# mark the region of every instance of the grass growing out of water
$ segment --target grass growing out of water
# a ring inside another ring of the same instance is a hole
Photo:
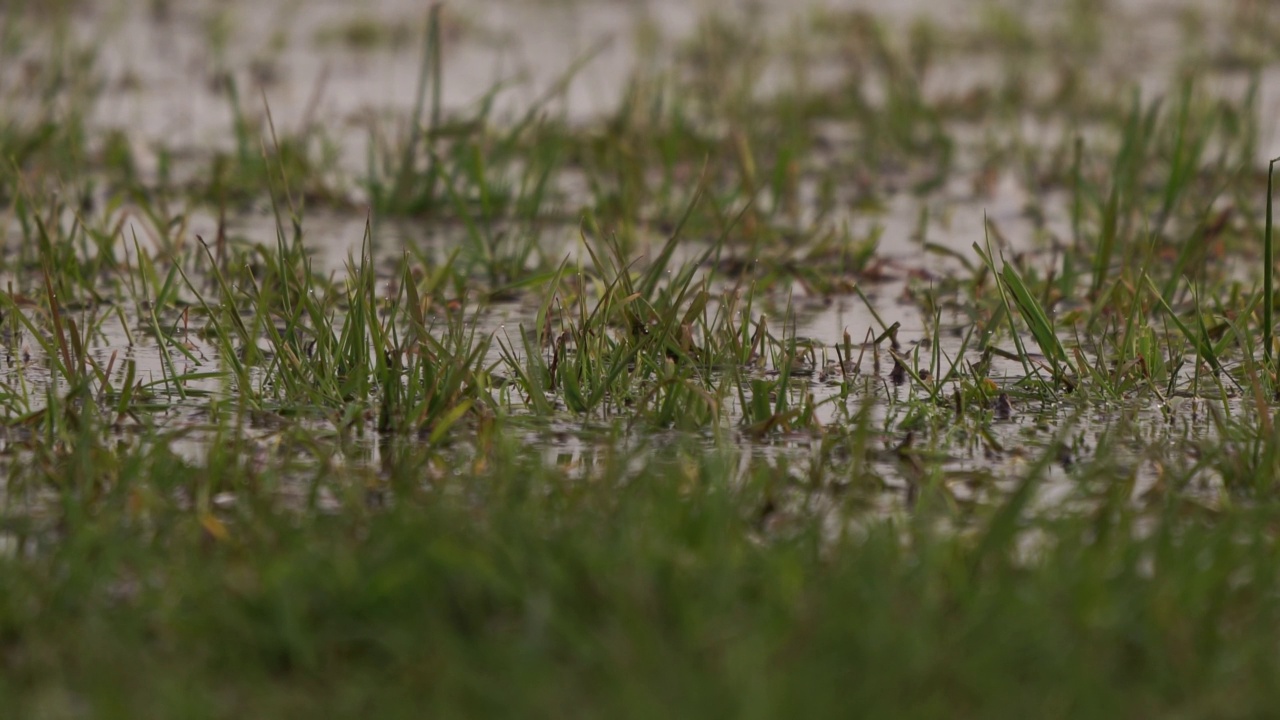
[[[0,702],[17,717],[612,716],[1243,716],[1270,713],[1280,686],[1276,391],[1271,175],[1259,166],[1261,54],[1242,94],[1210,95],[1214,69],[1170,83],[1169,100],[1081,80],[1114,44],[1084,2],[1046,26],[994,9],[973,27],[897,26],[864,13],[819,13],[780,33],[761,17],[712,16],[679,44],[656,38],[604,117],[571,120],[561,103],[591,52],[518,113],[500,113],[501,86],[467,109],[445,107],[450,11],[428,11],[415,100],[390,122],[364,121],[365,163],[345,168],[324,149],[352,137],[324,124],[279,134],[264,90],[261,122],[234,75],[220,83],[231,120],[222,150],[173,147],[92,121],[105,84],[91,61],[111,40],[68,33],[81,7],[17,7],[0,22],[0,58],[24,57],[11,24],[60,48],[21,78],[0,75],[0,209],[6,233],[0,269]],[[955,91],[947,69],[985,58],[1001,69]],[[1026,191],[1015,213],[1001,200],[1000,179]],[[219,62],[234,66],[230,24],[220,30]],[[1035,121],[1067,131],[1029,140],[1022,129]],[[150,142],[154,167],[134,161]]]

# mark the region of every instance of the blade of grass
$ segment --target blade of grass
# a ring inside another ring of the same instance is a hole
[[[1264,265],[1263,270],[1264,292],[1263,317],[1263,337],[1264,355],[1269,371],[1272,367],[1273,355],[1273,337],[1274,275],[1273,215],[1274,171],[1276,163],[1280,161],[1280,156],[1269,161],[1268,172],[1264,235]]]

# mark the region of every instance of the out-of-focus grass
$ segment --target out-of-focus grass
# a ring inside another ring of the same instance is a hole
[[[734,454],[686,445],[642,448],[639,456],[608,449],[583,456],[572,469],[549,464],[518,442],[500,438],[477,457],[449,457],[457,473],[418,447],[401,447],[383,470],[295,475],[280,460],[252,470],[238,461],[235,441],[205,464],[186,463],[160,444],[141,451],[101,450],[99,482],[65,501],[82,506],[59,528],[10,519],[0,614],[6,705],[23,718],[71,715],[224,717],[260,712],[274,717],[468,715],[683,716],[777,714],[915,716],[1264,715],[1275,700],[1277,591],[1270,502],[1218,513],[1170,495],[1137,509],[1122,491],[1086,513],[1035,522],[998,508],[980,513],[965,534],[934,530],[943,508],[927,490],[913,519],[863,521],[833,534],[830,513],[807,509],[767,467],[739,475]],[[283,510],[250,489],[214,517],[192,514],[175,495],[203,484],[235,489],[278,487],[317,484],[338,499],[325,510]],[[1102,460],[1081,469],[1095,481],[1124,486],[1124,470]],[[50,476],[28,471],[10,481],[48,483]]]

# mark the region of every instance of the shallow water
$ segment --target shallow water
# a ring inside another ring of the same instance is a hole
[[[426,16],[422,3],[405,0],[376,0],[355,11],[343,0],[195,3],[124,1],[82,6],[75,15],[75,32],[99,46],[98,71],[109,90],[93,116],[99,127],[121,128],[140,140],[153,139],[178,148],[226,147],[233,137],[231,105],[223,78],[235,78],[245,111],[260,113],[264,99],[281,130],[318,125],[332,133],[348,167],[363,168],[369,117],[406,117],[415,102],[421,61],[419,47]],[[614,0],[482,0],[445,5],[442,101],[448,113],[470,108],[500,83],[510,88],[496,96],[497,118],[519,115],[551,89],[574,64],[587,59],[553,107],[574,121],[586,121],[616,109],[626,79],[642,58],[638,43],[657,41],[665,53],[698,30],[704,17],[755,18],[768,29],[797,27],[825,14],[858,11],[901,26],[923,17],[941,27],[965,27],[983,21],[1000,3],[869,0],[810,0],[804,1],[727,0],[618,2]],[[1206,0],[1102,2],[1109,23],[1122,29],[1125,42],[1105,42],[1093,64],[1099,80],[1124,86],[1136,81],[1150,96],[1167,88],[1170,69],[1192,52],[1180,42],[1179,29],[1191,12],[1222,13],[1221,4]],[[1005,69],[979,54],[972,61],[938,68],[929,78],[930,88],[954,93],[995,80]],[[363,49],[331,38],[359,20],[394,37]],[[1016,13],[1033,24],[1061,22],[1061,2],[1018,3]],[[1204,54],[1211,55],[1233,42],[1219,23],[1207,26]],[[1273,70],[1263,83],[1261,108],[1275,108],[1280,97]],[[760,80],[762,94],[789,81],[785,74],[770,71]]]

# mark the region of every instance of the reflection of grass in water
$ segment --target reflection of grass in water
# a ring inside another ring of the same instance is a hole
[[[1210,98],[1205,76],[1183,81],[1167,104],[1078,81],[1110,42],[1086,3],[1073,3],[1061,25],[1036,26],[1010,10],[948,33],[921,22],[905,35],[865,14],[827,16],[798,32],[717,16],[667,58],[657,37],[609,117],[573,125],[558,106],[579,65],[516,119],[495,116],[493,98],[456,114],[443,108],[439,14],[429,14],[417,104],[399,131],[371,123],[371,160],[358,178],[326,159],[324,123],[278,133],[268,111],[254,119],[231,82],[232,151],[199,157],[194,179],[177,181],[162,146],[154,172],[135,162],[138,138],[85,124],[98,93],[91,53],[64,45],[0,106],[0,197],[11,236],[0,262],[3,419],[0,628],[4,695],[22,718],[74,713],[286,716],[373,709],[373,714],[758,714],[847,712],[970,715],[1260,713],[1274,687],[1277,601],[1271,493],[1280,458],[1274,421],[1271,211],[1257,208],[1257,81],[1241,98]],[[983,204],[1003,175],[1032,190],[1025,226],[992,216],[976,255],[956,252],[946,223],[957,207]],[[357,254],[336,274],[314,269],[315,207],[341,213],[359,195],[373,207]],[[839,297],[867,308],[875,326],[810,338],[798,326],[816,298]],[[986,52],[1017,64],[966,91],[930,88],[936,72]],[[238,209],[269,205],[274,236],[242,237]],[[1062,138],[1031,142],[1020,133],[1027,115],[1063,124]],[[514,303],[528,311],[490,334],[486,314]],[[217,34],[222,63],[234,58],[235,27]],[[887,208],[904,195],[919,201],[904,223]],[[198,237],[191,216],[212,210],[217,228]],[[388,253],[385,229],[395,221],[408,246]],[[1261,297],[1246,263],[1265,256]],[[790,80],[765,93],[761,77],[781,70]],[[921,320],[891,323],[899,300]],[[1049,91],[1029,83],[1039,72],[1062,80]]]

